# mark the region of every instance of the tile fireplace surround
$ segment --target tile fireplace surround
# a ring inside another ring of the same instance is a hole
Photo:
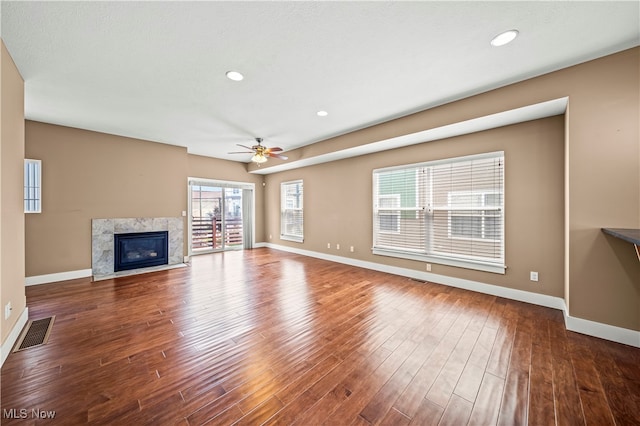
[[[183,231],[184,217],[162,217],[160,218],[124,218],[102,219],[92,219],[92,273],[95,280],[107,279],[122,275],[127,275],[183,265],[184,260],[183,241],[184,235]],[[114,234],[141,232],[154,232],[156,231],[168,231],[168,238],[169,254],[168,265],[125,271],[114,273]]]

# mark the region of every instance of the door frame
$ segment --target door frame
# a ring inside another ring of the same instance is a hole
[[[228,188],[237,188],[242,190],[251,190],[251,200],[253,215],[247,219],[243,208],[242,215],[244,224],[246,220],[250,221],[252,231],[251,234],[251,247],[255,246],[255,183],[214,179],[192,177],[188,177],[187,188],[187,201],[188,207],[187,211],[188,243],[188,255],[190,256],[215,252],[215,250],[207,251],[199,253],[194,253],[192,247],[192,195],[191,186],[195,185]],[[232,250],[242,250],[247,245],[243,243],[242,248],[235,248]],[[245,237],[245,232],[243,232],[243,242]],[[244,199],[244,191],[243,192]]]

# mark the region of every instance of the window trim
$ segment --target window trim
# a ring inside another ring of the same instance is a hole
[[[375,247],[371,249],[374,255],[379,255],[403,259],[414,260],[429,263],[439,264],[447,266],[459,267],[469,269],[500,274],[505,274],[506,266],[480,261],[473,261],[465,259],[457,259],[452,256],[443,256],[432,254],[412,253],[408,251],[401,251],[389,248]]]
[[[290,181],[281,182],[280,187],[280,239],[282,240],[303,243],[304,241],[304,184],[302,179]],[[302,211],[302,235],[290,234],[284,232],[286,228],[284,221],[284,215],[285,211]],[[288,208],[286,205],[285,189],[287,186],[294,184],[300,184],[302,189],[302,206],[298,207]]]

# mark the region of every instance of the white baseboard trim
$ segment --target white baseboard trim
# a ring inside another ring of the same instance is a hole
[[[567,330],[599,338],[640,348],[640,332],[628,329],[592,321],[567,315],[565,311],[565,325]]]
[[[556,309],[563,311],[565,319],[565,326],[568,330],[640,348],[640,332],[569,316],[565,302],[563,298],[535,293],[442,275],[405,268],[397,267],[317,252],[269,243],[265,243],[265,247],[349,265],[435,283],[482,293]]]
[[[497,296],[547,307],[563,310],[565,304],[562,298],[534,293],[463,279],[410,269],[392,266],[338,256],[304,250],[279,245],[269,244],[270,248],[322,259],[392,274],[445,285]]]
[[[92,269],[83,269],[85,270],[80,270],[57,273],[36,276],[26,277],[25,282],[25,286],[29,286],[62,281],[81,278],[92,277]]]
[[[23,329],[28,320],[28,307],[25,308],[5,341],[0,348],[0,367],[3,365],[6,359],[13,348]]]
[[[253,248],[262,248],[269,247],[269,243],[263,242],[258,242],[260,243],[255,243],[253,246]]]

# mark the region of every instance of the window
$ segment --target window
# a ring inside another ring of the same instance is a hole
[[[304,237],[303,232],[303,183],[301,179],[297,181],[285,182],[281,183],[281,239],[299,242],[303,242]]]
[[[485,154],[441,160],[420,164],[373,170],[374,190],[373,198],[374,234],[373,250],[374,254],[405,258],[500,273],[504,273],[504,152]]]
[[[24,162],[24,213],[41,213],[41,209],[42,205],[41,200],[41,160],[25,159]]]
[[[400,201],[401,197],[400,194],[393,194],[389,195],[379,195],[378,202],[379,200],[379,232],[392,232],[396,233],[400,231],[399,225],[400,223]]]
[[[454,191],[449,194],[449,205],[456,210],[449,210],[449,234],[449,238],[473,239],[494,241],[500,239],[500,216],[501,200],[502,194],[484,191]]]

